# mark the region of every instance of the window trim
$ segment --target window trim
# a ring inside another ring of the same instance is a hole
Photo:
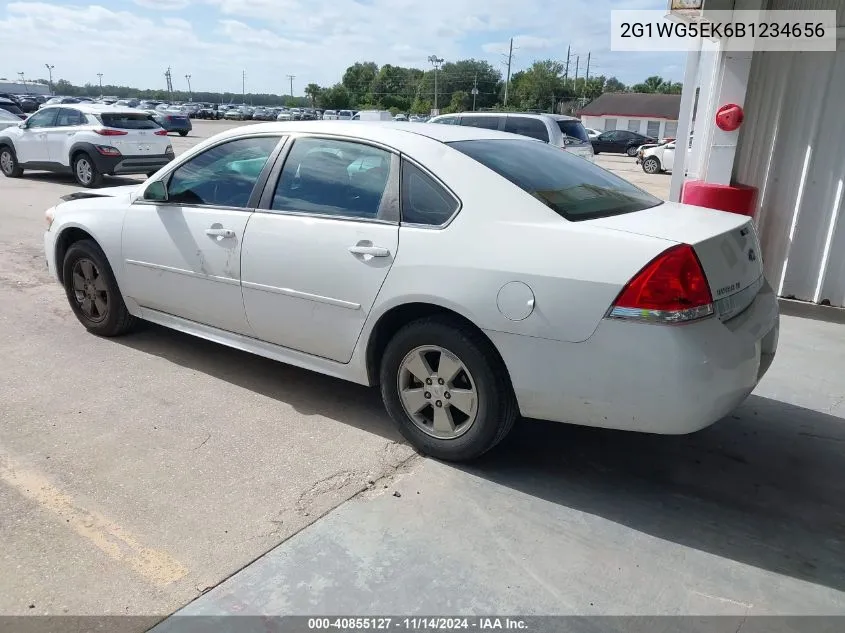
[[[70,107],[71,103],[66,106],[63,106],[58,109],[59,111],[56,118],[54,127],[61,128],[81,127],[88,124],[87,116],[82,112],[79,109]],[[74,112],[82,117],[82,122],[80,123],[64,125],[58,125],[58,116],[62,116],[62,111],[66,111],[64,110]]]
[[[278,155],[265,183],[263,191],[254,212],[282,216],[307,217],[399,226],[401,216],[401,154],[394,148],[379,142],[354,136],[330,133],[313,133],[295,132],[288,135],[284,150]],[[272,202],[284,167],[297,140],[303,138],[316,138],[356,143],[373,147],[388,152],[391,157],[391,170],[386,186],[385,195],[391,194],[395,199],[394,210],[391,214],[395,218],[369,218],[299,211],[272,210]]]
[[[416,228],[432,230],[442,230],[448,227],[463,208],[463,203],[461,199],[452,189],[430,170],[406,154],[402,153],[401,171],[404,172],[404,166],[406,162],[411,164],[425,174],[446,191],[457,203],[456,209],[446,221],[439,225],[412,223],[402,221],[402,209],[403,191],[402,184],[403,180],[401,172],[399,177],[400,227]]]
[[[253,213],[263,191],[274,162],[287,144],[289,135],[282,133],[255,133],[222,139],[218,142],[213,144],[194,154],[190,158],[175,165],[170,164],[162,176],[156,181],[169,181],[174,171],[191,160],[213,149],[229,142],[251,138],[273,137],[277,138],[277,144],[269,156],[254,186],[246,207],[222,205],[195,204],[166,201],[143,200],[143,192],[131,203],[142,205],[191,208],[207,210],[222,210],[248,212]]]

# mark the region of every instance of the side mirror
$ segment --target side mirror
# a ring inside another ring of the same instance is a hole
[[[18,124],[18,127],[22,129],[26,129],[28,127],[27,122],[26,120],[22,121]]]
[[[168,200],[168,194],[166,185],[163,181],[157,180],[159,181],[154,181],[147,186],[143,194],[143,199],[149,201],[163,202]]]

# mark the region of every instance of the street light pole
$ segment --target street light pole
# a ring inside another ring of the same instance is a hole
[[[25,81],[25,76],[24,72],[18,72],[19,77],[20,76],[22,84],[23,84],[25,93],[28,94],[28,88]]]
[[[434,110],[439,114],[438,101],[438,72],[440,65],[444,62],[443,58],[439,58],[435,55],[430,55],[427,60],[433,65],[434,69]]]
[[[50,93],[53,94],[54,90],[53,91],[52,70],[54,69],[54,65],[51,65],[47,63],[45,63],[45,67],[47,68],[49,75],[49,83]]]
[[[99,80],[100,96],[101,97],[103,96],[103,92],[102,81],[103,73],[97,73],[98,79]]]
[[[244,69],[242,72],[242,103],[245,104],[245,76],[246,74]]]
[[[192,102],[192,92],[190,80],[191,80],[191,75],[186,73],[185,77],[187,81],[189,94],[189,102]]]

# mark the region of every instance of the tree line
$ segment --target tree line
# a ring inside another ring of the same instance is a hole
[[[561,103],[574,104],[585,103],[607,92],[635,92],[681,94],[682,83],[664,80],[661,76],[650,76],[642,82],[628,86],[612,76],[569,77],[563,63],[551,59],[535,61],[530,67],[513,73],[507,88],[500,70],[484,60],[466,59],[443,63],[437,74],[437,107],[443,113],[479,109],[558,111]],[[338,83],[325,87],[310,82],[304,89],[304,98],[266,93],[192,92],[151,89],[141,90],[129,86],[88,84],[77,86],[61,78],[55,83],[54,92],[59,95],[92,97],[106,95],[128,98],[224,103],[248,103],[254,105],[312,106],[327,109],[385,109],[394,112],[425,114],[435,108],[435,71],[387,64],[379,66],[373,61],[355,63],[347,68]]]

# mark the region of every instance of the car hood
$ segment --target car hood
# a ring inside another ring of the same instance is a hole
[[[105,187],[94,190],[84,190],[71,193],[62,197],[61,200],[67,202],[84,199],[111,197],[119,197],[134,194],[140,190],[142,183],[137,184],[111,187]]]

